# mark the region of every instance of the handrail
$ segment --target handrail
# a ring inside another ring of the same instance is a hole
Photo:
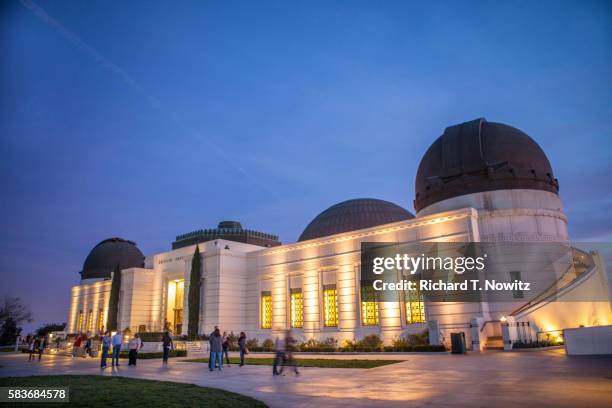
[[[502,321],[500,320],[487,320],[489,321],[485,321],[480,330],[480,332],[483,332],[484,329],[488,323],[498,323]]]
[[[594,268],[595,263],[591,254],[576,248],[572,246],[572,263],[564,273],[553,283],[530,301],[519,307],[510,313],[510,316],[515,316],[534,306],[547,300],[569,286]],[[583,258],[586,258],[587,263]]]

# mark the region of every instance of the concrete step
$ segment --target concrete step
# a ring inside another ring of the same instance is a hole
[[[486,341],[484,347],[485,350],[502,350],[504,349],[503,344],[503,340],[502,336],[489,336]]]

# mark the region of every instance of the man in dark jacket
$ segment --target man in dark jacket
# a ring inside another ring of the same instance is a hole
[[[171,337],[168,331],[166,331],[162,339],[163,347],[163,364],[167,364],[168,362],[169,352],[173,347],[173,342]]]

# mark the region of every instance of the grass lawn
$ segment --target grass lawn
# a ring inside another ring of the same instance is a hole
[[[10,377],[0,379],[0,386],[41,387],[66,386],[70,387],[70,403],[15,403],[14,407],[24,407],[28,406],[37,407],[45,406],[58,407],[64,406],[75,407],[81,406],[94,407],[160,407],[199,407],[203,406],[232,408],[237,407],[257,407],[266,408],[265,404],[252,398],[221,390],[188,384],[160,381],[134,379],[122,377],[80,376],[61,375],[54,376]],[[1,406],[10,406],[4,402]]]
[[[298,359],[298,366],[303,367],[341,368],[372,368],[400,362],[403,360],[373,360],[357,359],[353,360],[333,359]],[[273,365],[274,358],[245,358],[245,364],[250,365]],[[198,358],[200,359],[179,360],[182,362],[187,362],[208,363],[208,358]],[[239,358],[233,356],[230,360],[231,364],[239,364]]]

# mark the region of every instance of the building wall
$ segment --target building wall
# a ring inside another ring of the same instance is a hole
[[[359,265],[361,241],[407,243],[431,240],[442,241],[471,241],[478,237],[477,213],[470,208],[454,211],[332,236],[254,252],[249,256],[246,295],[249,304],[254,306],[247,311],[247,328],[249,336],[263,339],[276,337],[282,331],[290,328],[289,309],[289,294],[293,281],[300,282],[303,294],[303,328],[293,330],[301,339],[334,337],[339,340],[360,338],[368,334],[378,334],[387,342],[403,334],[425,330],[425,324],[407,324],[403,302],[379,302],[379,325],[363,326],[361,314]],[[328,284],[336,284],[339,322],[337,327],[323,327],[322,286]],[[453,304],[426,311],[434,317],[444,320],[458,319],[469,322],[471,314],[480,311],[480,304]],[[261,291],[272,291],[272,329],[261,329]],[[438,313],[443,307],[447,314]]]
[[[200,323],[200,333],[210,333],[216,324],[224,331],[246,331],[249,338],[255,337],[261,340],[275,337],[291,326],[290,311],[290,289],[302,289],[303,303],[303,327],[293,331],[302,339],[334,337],[338,340],[357,339],[369,334],[378,334],[387,342],[404,334],[419,332],[427,328],[425,323],[407,324],[404,302],[380,302],[378,306],[379,324],[367,326],[362,323],[360,293],[360,242],[383,242],[414,243],[431,240],[454,242],[475,241],[494,242],[519,241],[567,242],[567,222],[558,195],[532,190],[511,190],[472,194],[443,201],[423,209],[415,219],[267,249],[248,244],[219,240],[199,244],[202,260],[202,277]],[[119,327],[133,330],[144,324],[148,330],[162,330],[171,316],[172,295],[167,288],[172,281],[184,279],[183,333],[187,333],[189,281],[195,245],[149,256],[145,261],[146,268],[133,268],[122,271],[122,289],[120,299]],[[520,305],[516,304],[474,303],[426,303],[426,319],[438,321],[443,338],[447,341],[452,331],[463,331],[469,344],[471,340],[470,324],[477,320],[479,325],[498,320]],[[570,305],[568,309],[558,310],[561,305],[549,306],[531,314],[534,325],[545,327],[544,321],[555,319],[555,327],[564,328],[580,319],[601,324],[611,321],[609,303],[605,305]],[[78,311],[82,311],[86,322],[89,309],[94,311],[94,322],[100,307],[107,314],[110,281],[84,282],[72,289],[69,331],[77,331]],[[323,327],[323,285],[336,284],[339,323],[337,327]],[[261,294],[264,290],[272,294],[272,328],[261,328]],[[595,290],[586,283],[582,290]],[[607,282],[599,284],[607,288]]]
[[[119,305],[118,322],[118,329],[123,330],[129,328],[133,333],[138,332],[140,326],[145,326],[147,331],[159,331],[163,329],[162,324],[159,318],[162,312],[163,288],[163,280],[162,275],[159,271],[141,268],[129,268],[122,271],[122,278]]]
[[[96,324],[101,313],[103,317],[104,325],[106,325],[106,321],[108,310],[108,303],[110,292],[111,282],[108,280],[73,286],[71,293],[71,304],[69,314],[67,331],[73,333],[87,331],[86,324],[89,311],[93,311],[93,320],[94,330],[97,334],[97,329]],[[83,312],[83,322],[82,327],[77,327],[80,310]]]

